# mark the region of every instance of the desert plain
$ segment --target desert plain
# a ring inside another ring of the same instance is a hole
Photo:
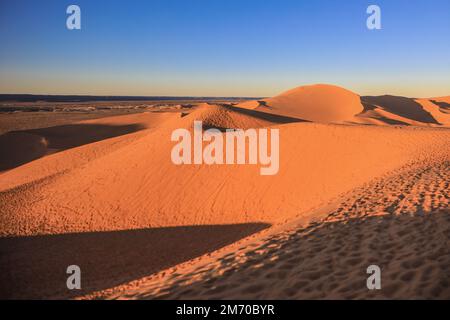
[[[271,98],[206,101],[202,99],[154,104],[133,101],[73,103],[56,108],[47,108],[47,103],[9,103],[0,116],[0,298],[13,299],[417,299],[450,299],[450,96],[421,98],[390,96],[364,96],[333,85],[311,85],[298,87]],[[275,128],[279,130],[279,172],[270,176],[260,175],[258,165],[176,165],[169,159],[174,142],[170,138],[173,131],[180,128],[192,131],[194,121],[201,121],[205,127],[223,129]],[[66,267],[77,264],[81,270],[82,290],[68,290]],[[382,271],[381,290],[368,290],[366,268],[377,264]]]

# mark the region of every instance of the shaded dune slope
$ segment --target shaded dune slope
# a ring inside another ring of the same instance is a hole
[[[427,124],[440,124],[429,112],[425,110],[421,104],[415,101],[415,99],[395,96],[386,95],[386,96],[371,97],[367,96],[361,98],[364,102],[381,108],[386,111],[398,116],[417,122],[421,122]]]
[[[268,224],[251,224],[215,225],[168,227],[106,232],[90,232],[24,237],[0,238],[0,265],[3,271],[0,275],[0,299],[19,299],[70,298],[119,285],[154,273],[218,249],[270,226]],[[75,263],[82,269],[83,289],[73,291],[67,290],[65,268]]]
[[[153,127],[157,125],[173,115],[166,113],[145,113],[111,117],[99,119],[79,121],[72,124],[43,128],[20,131],[13,131],[0,135],[0,152],[2,156],[0,159],[0,171],[9,170],[50,154],[85,145],[111,138],[125,135]]]

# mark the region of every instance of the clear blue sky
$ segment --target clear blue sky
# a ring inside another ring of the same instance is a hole
[[[0,93],[149,95],[246,96],[270,96],[299,85],[315,83],[330,83],[343,86],[361,94],[381,94],[386,93],[414,96],[431,96],[450,95],[450,0],[444,0],[313,0],[148,0],[144,1],[84,0],[0,0]],[[366,28],[366,7],[371,4],[380,5],[382,12],[382,30],[371,31]],[[69,31],[66,27],[66,7],[74,3],[81,7],[82,30]]]

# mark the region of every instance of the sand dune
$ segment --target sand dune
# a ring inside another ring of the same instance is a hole
[[[12,156],[2,159],[9,170],[0,173],[0,265],[8,270],[1,282],[14,281],[17,290],[1,294],[5,297],[71,297],[56,272],[46,273],[43,283],[33,276],[48,268],[55,271],[75,259],[92,269],[94,261],[102,271],[90,271],[86,279],[84,295],[158,273],[151,287],[135,288],[126,297],[195,297],[194,293],[175,290],[171,283],[179,280],[202,284],[210,279],[224,284],[224,288],[211,292],[192,285],[199,297],[257,298],[278,297],[324,297],[320,284],[327,279],[325,272],[309,276],[299,293],[291,294],[287,284],[295,282],[298,271],[314,272],[310,269],[322,264],[342,273],[333,275],[335,280],[358,280],[346,268],[364,263],[371,257],[363,248],[338,250],[340,239],[345,235],[352,242],[345,220],[355,219],[355,234],[377,238],[381,232],[376,226],[389,214],[393,232],[411,234],[418,218],[396,217],[401,213],[420,214],[429,213],[431,225],[448,223],[448,197],[441,190],[447,190],[450,141],[446,98],[410,99],[389,96],[377,97],[362,97],[339,87],[320,85],[294,89],[274,98],[243,104],[200,104],[189,112],[148,113],[91,120],[69,125],[10,133],[24,142],[22,146],[6,136],[2,151],[8,148],[24,158],[17,159]],[[202,120],[205,129],[278,128],[280,137],[280,169],[276,176],[261,176],[256,165],[174,165],[170,158],[172,146],[171,135],[174,129],[184,128],[192,131],[195,120]],[[228,278],[227,261],[204,256],[219,249],[270,226],[265,232],[279,240],[269,244],[260,234],[241,242],[246,259],[236,258],[236,265],[243,278]],[[207,269],[198,280],[187,266],[181,277],[169,278],[157,272],[172,268],[198,256],[201,262],[210,261],[221,277]],[[323,254],[313,255],[321,247],[328,253],[356,254],[359,262],[344,264],[341,270]],[[423,228],[403,251],[391,252],[402,263],[417,241],[437,242],[436,233],[427,237]],[[358,290],[347,290],[339,283],[326,297],[367,297]],[[421,296],[417,283],[413,290],[392,290],[392,296]],[[225,281],[248,283],[255,287],[236,286],[236,290],[229,289]],[[437,298],[447,294],[445,283],[441,289],[433,289]],[[429,273],[429,284],[443,275],[437,271]],[[274,272],[281,276],[278,287],[270,281]],[[269,261],[274,256],[285,263],[276,267]],[[125,255],[122,248],[130,248],[130,240],[137,250]],[[302,224],[295,229],[296,239],[291,239],[293,222]],[[305,245],[305,251],[293,250],[293,243]],[[261,264],[258,275],[246,272]],[[257,250],[268,254],[253,261]],[[312,221],[319,223],[312,229],[302,229]],[[129,260],[134,261],[126,272],[122,267]],[[321,236],[311,238],[310,230],[316,230]],[[445,259],[440,257],[434,268],[439,268]],[[330,244],[325,243],[326,235],[334,241]],[[154,257],[163,255],[160,260],[148,262]],[[293,273],[288,277],[281,268]],[[399,246],[405,241],[395,238]],[[74,249],[80,253],[68,255]],[[331,224],[336,232],[328,230]]]
[[[360,96],[343,88],[331,85],[318,84],[320,85],[302,86],[287,91],[272,98],[256,101],[247,101],[237,105],[242,108],[257,110],[269,113],[281,114],[309,121],[328,123],[334,123],[386,125],[440,126],[449,126],[450,118],[450,98],[446,97],[422,99],[417,99],[390,95],[380,96]]]
[[[450,127],[450,104],[448,103],[431,99],[417,99],[416,102],[420,104],[426,112],[427,112],[441,125],[445,126]]]
[[[295,123],[278,125],[282,142],[280,148],[280,172],[272,177],[259,176],[258,167],[249,165],[229,166],[210,165],[175,166],[170,159],[171,146],[170,135],[174,128],[190,127],[195,119],[200,118],[213,125],[229,127],[234,124],[246,127],[245,120],[250,126],[261,125],[267,120],[232,112],[233,117],[228,118],[220,112],[229,112],[214,106],[212,112],[200,110],[184,117],[167,121],[162,127],[149,130],[138,139],[60,175],[39,181],[30,176],[32,163],[24,168],[25,174],[21,174],[21,168],[3,174],[0,187],[3,191],[1,205],[2,213],[0,235],[33,235],[93,231],[105,231],[152,227],[207,224],[221,224],[255,222],[279,223],[296,216],[370,179],[395,168],[410,160],[428,156],[434,149],[448,151],[450,131],[419,129],[345,126],[308,123]],[[30,185],[24,185],[10,189],[20,180],[36,181]],[[54,154],[49,161],[56,162],[60,154]],[[39,166],[45,166],[45,157]],[[218,118],[213,116],[219,109]],[[41,171],[37,171],[38,176],[42,177]]]
[[[428,111],[424,110],[423,106],[414,99],[410,98],[401,97],[395,96],[381,96],[377,97],[363,97],[362,100],[366,103],[379,107],[383,110],[395,115],[402,117],[404,119],[408,119],[414,121],[416,125],[419,122],[426,124],[433,124],[438,125],[439,123]]]
[[[430,98],[430,100],[443,103],[450,104],[450,96],[442,96],[444,97],[440,97]],[[450,106],[446,105],[447,108]]]
[[[363,107],[360,101],[360,97],[356,94],[340,87],[328,85],[314,85],[299,87],[285,92],[275,97],[264,100],[263,104],[257,107],[258,110],[291,116],[310,121],[321,122],[335,122],[351,121],[355,115],[363,111]]]
[[[450,214],[446,192],[450,179],[448,168],[450,164],[448,157],[424,163],[417,162],[389,176],[377,179],[358,189],[333,205],[322,218],[310,223],[298,221],[268,235],[261,236],[246,243],[238,243],[209,256],[122,286],[88,295],[83,298],[125,299],[336,299],[450,299],[450,250],[448,246],[450,227]],[[382,291],[371,291],[366,288],[366,267],[372,264],[378,264],[382,271]]]

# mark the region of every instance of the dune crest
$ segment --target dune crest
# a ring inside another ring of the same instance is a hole
[[[296,117],[305,120],[317,122],[331,122],[335,123],[352,120],[355,115],[363,111],[363,106],[358,95],[350,91],[340,87],[331,85],[319,84],[318,85],[302,86],[289,90],[272,98],[266,99],[264,105],[260,105],[255,109]]]

